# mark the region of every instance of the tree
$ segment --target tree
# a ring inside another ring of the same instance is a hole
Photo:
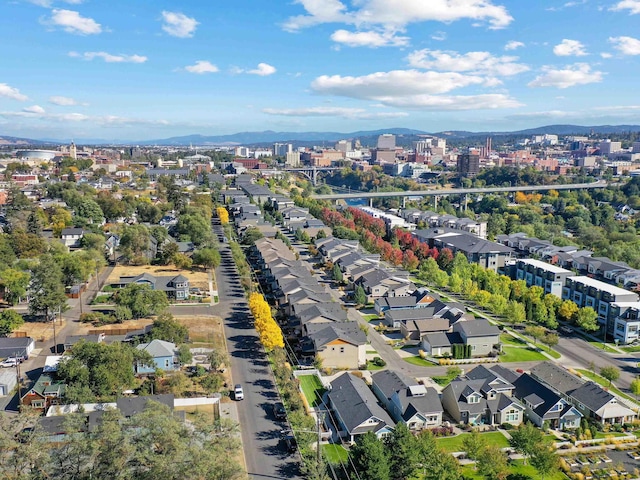
[[[176,229],[182,241],[192,241],[196,246],[200,246],[211,241],[212,236],[211,229],[210,220],[201,214],[194,212],[192,213],[184,213],[179,216]]]
[[[419,452],[417,441],[405,423],[399,421],[392,433],[385,438],[385,444],[392,454],[390,457],[390,466],[392,479],[405,479],[413,477],[418,468]]]
[[[509,431],[511,435],[510,444],[517,452],[523,455],[525,466],[528,457],[531,457],[536,451],[542,447],[543,435],[541,431],[528,421],[525,425],[520,425],[517,429]]]
[[[337,263],[333,265],[332,274],[333,280],[338,283],[342,283],[343,281],[343,273],[338,264]]]
[[[218,207],[216,210],[217,215],[220,220],[221,224],[224,225],[229,223],[229,214],[225,207]]]
[[[481,451],[477,460],[477,469],[479,473],[492,480],[505,480],[509,473],[509,468],[507,462],[507,458],[504,452],[499,447],[493,446],[488,446]]]
[[[41,235],[42,231],[42,221],[36,210],[32,210],[27,219],[26,232],[32,234],[37,235]]]
[[[540,341],[549,347],[552,347],[558,344],[559,340],[559,338],[557,334],[553,333],[548,333],[541,338]]]
[[[620,377],[620,371],[617,367],[613,366],[605,366],[600,369],[600,375],[604,378],[609,381],[609,386]]]
[[[0,272],[0,282],[5,288],[5,292],[4,299],[11,305],[15,305],[26,293],[29,285],[30,277],[29,273],[11,268],[6,268]]]
[[[559,459],[554,449],[540,444],[531,457],[531,465],[537,470],[540,475],[540,479],[544,479],[548,475],[557,470],[559,465]]]
[[[473,431],[470,435],[466,436],[463,440],[462,445],[463,448],[466,453],[466,457],[472,460],[478,460],[480,456],[483,451],[487,446],[486,441],[477,431]]]
[[[14,310],[10,309],[6,309],[0,313],[0,336],[6,337],[22,325],[24,324],[24,317]]]
[[[229,365],[229,357],[226,351],[219,349],[213,349],[213,351],[209,353],[208,358],[209,364],[210,362],[211,369],[216,371],[220,370],[223,365]]]
[[[198,265],[207,268],[216,268],[220,265],[221,259],[220,253],[217,249],[213,248],[202,248],[202,249],[195,251],[192,256],[192,260],[194,265]]]
[[[178,350],[177,357],[181,365],[186,365],[191,363],[193,359],[193,356],[189,347],[185,344],[178,346]]]
[[[264,237],[261,231],[256,227],[248,227],[245,231],[242,237],[242,244],[247,245],[254,245],[256,241]]]
[[[301,470],[302,470],[305,479],[310,480],[330,480],[331,478],[327,471],[327,466],[322,455],[319,459],[314,458],[310,458],[304,459]]]
[[[125,258],[131,263],[145,263],[145,256],[149,250],[150,242],[150,233],[148,228],[143,225],[124,226],[120,242],[120,250]]]
[[[418,459],[422,469],[423,478],[426,480],[460,480],[460,468],[457,460],[451,455],[438,447],[432,433],[428,430],[424,430],[417,436],[418,452]]]
[[[379,440],[371,431],[359,437],[355,445],[351,448],[350,452],[356,469],[359,473],[361,478],[369,480],[390,480],[391,476],[389,461],[386,448],[383,442]]]
[[[130,283],[125,287],[117,291],[113,296],[116,305],[128,307],[135,319],[157,314],[163,311],[169,304],[166,294],[162,291],[154,290],[148,285],[134,283]]]
[[[169,313],[161,313],[153,322],[150,332],[150,339],[157,339],[167,341],[176,344],[187,342],[189,337],[188,328],[180,323]]]
[[[574,320],[576,325],[588,332],[594,331],[599,328],[597,320],[598,316],[594,309],[590,307],[583,307],[578,309],[574,316]]]
[[[454,259],[452,251],[448,248],[443,248],[440,252],[439,257],[438,255],[437,263],[440,269],[448,273],[450,269],[451,269],[453,265]]]
[[[640,378],[633,379],[630,385],[630,390],[635,396],[637,402],[637,399],[640,394]]]
[[[104,220],[104,215],[99,205],[93,199],[85,197],[81,202],[75,209],[76,216],[86,220],[90,223],[100,224]]]
[[[260,337],[260,341],[266,350],[270,351],[274,349],[284,347],[284,340],[281,329],[272,316],[270,307],[262,295],[254,292],[249,296],[249,304],[250,310],[254,318],[254,325]]]
[[[525,329],[525,334],[526,334],[530,336],[534,339],[534,343],[537,344],[537,341],[543,338],[546,332],[545,328],[541,326],[527,326]]]
[[[367,302],[367,297],[363,287],[360,285],[358,285],[355,290],[354,293],[354,302],[358,305],[365,305]]]
[[[171,258],[171,262],[176,268],[181,270],[186,269],[190,269],[193,264],[193,260],[185,254],[181,253],[175,253]]]
[[[63,311],[67,303],[62,270],[51,255],[47,254],[40,257],[40,263],[33,267],[30,288],[30,295],[29,310],[32,314],[39,315],[44,314],[46,320],[49,321],[51,314],[59,310]]]
[[[573,319],[579,308],[573,301],[569,300],[564,300],[560,305],[557,311],[557,315],[563,320],[568,322]]]

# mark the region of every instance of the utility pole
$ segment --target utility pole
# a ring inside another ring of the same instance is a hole
[[[321,414],[322,413],[318,412],[317,417],[317,462],[320,463],[321,461],[321,425],[322,419]]]

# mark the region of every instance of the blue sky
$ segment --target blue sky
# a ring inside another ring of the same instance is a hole
[[[0,14],[4,19],[0,37],[0,134],[34,138],[143,140],[196,133],[210,135],[259,130],[298,131],[342,131],[402,127],[431,131],[456,130],[512,130],[554,123],[601,124],[640,123],[640,99],[637,93],[640,65],[640,0],[523,1],[519,0],[296,0],[292,1],[224,0],[0,0]]]

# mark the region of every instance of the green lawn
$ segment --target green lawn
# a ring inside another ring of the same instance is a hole
[[[323,454],[329,463],[336,464],[346,463],[348,459],[348,452],[343,446],[334,444],[322,444],[322,450]]]
[[[620,347],[621,350],[628,353],[636,353],[640,352],[640,345],[636,346],[632,346],[624,347]]]
[[[436,441],[439,447],[450,453],[464,451],[462,444],[465,438],[472,434],[466,433],[451,437],[446,437],[436,438]],[[509,443],[506,437],[501,432],[488,432],[479,434],[486,440],[489,445],[494,445],[500,448],[509,447]]]
[[[581,369],[577,369],[578,372],[585,377],[595,382],[608,389],[612,392],[635,403],[635,399],[632,397],[620,391],[619,389],[612,385],[609,385],[609,381],[605,379],[599,375],[592,372],[588,370]]]
[[[421,358],[420,356],[415,356],[413,357],[405,357],[404,360],[409,363],[413,365],[429,367],[432,367],[436,365],[433,363]]]
[[[384,368],[383,366],[379,366],[374,364],[371,360],[368,360],[366,366],[367,370],[372,371],[380,370]]]
[[[509,345],[524,346],[525,342],[519,338],[517,338],[507,333],[502,333],[500,336],[500,342],[505,345]]]
[[[323,386],[319,378],[315,375],[306,375],[298,377],[300,381],[303,392],[308,402],[311,407],[316,407],[322,403],[322,396],[326,390]]]
[[[531,479],[531,480],[541,478],[535,469],[535,468],[528,464],[524,466],[522,460],[514,460],[510,467],[510,476],[507,478],[517,478],[522,480]],[[476,472],[473,465],[467,465],[461,468],[464,478],[471,480],[484,480],[485,477]],[[545,477],[545,480],[567,480],[568,478],[562,471],[557,471],[552,474]]]
[[[618,351],[599,341],[595,341],[589,339],[588,342],[596,348],[600,350],[603,350],[608,353],[619,353]]]
[[[511,347],[507,346],[503,348],[504,354],[499,357],[501,363],[515,362],[536,361],[540,361],[548,359],[543,354],[539,352],[529,348]]]
[[[370,322],[376,320],[381,320],[381,317],[376,314],[361,314],[364,319],[368,322]]]
[[[552,356],[553,358],[557,359],[561,358],[561,355],[557,352],[551,348],[545,345],[539,344],[538,343],[538,348],[539,348],[544,351],[548,354]]]

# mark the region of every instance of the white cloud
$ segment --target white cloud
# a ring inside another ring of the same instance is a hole
[[[376,99],[380,97],[403,95],[407,96],[418,94],[439,94],[448,92],[454,89],[472,85],[479,85],[484,83],[485,79],[479,76],[465,75],[455,72],[422,72],[415,70],[396,70],[387,72],[378,72],[359,77],[335,75],[331,76],[324,75],[316,78],[311,84],[311,88],[318,93],[329,94],[365,99]]]
[[[50,18],[47,23],[55,26],[62,27],[65,32],[84,35],[98,34],[102,32],[102,28],[101,25],[91,18],[83,17],[76,11],[61,9],[53,9],[51,18]]]
[[[601,58],[606,59],[608,59],[612,57],[612,54],[607,52],[604,52],[600,53]]]
[[[518,41],[510,41],[505,45],[504,49],[508,51],[515,50],[518,48],[523,47],[526,45],[522,42]]]
[[[514,108],[524,106],[519,102],[505,94],[483,94],[481,95],[462,95],[458,96],[442,95],[415,95],[400,97],[379,97],[376,99],[387,105],[402,108],[410,108],[424,110],[445,111],[477,110],[507,108]]]
[[[352,47],[360,47],[364,46],[374,48],[388,46],[400,47],[408,45],[410,37],[396,36],[394,32],[361,31],[357,32],[352,32],[342,29],[334,32],[331,36],[331,41]]]
[[[268,76],[273,74],[277,71],[275,67],[266,63],[259,63],[256,69],[254,69],[246,71],[246,73],[261,76]]]
[[[615,11],[625,10],[629,10],[629,14],[640,14],[640,0],[621,0],[617,4],[609,9]]]
[[[285,30],[296,31],[309,26],[325,23],[342,23],[360,26],[365,25],[381,26],[393,30],[399,30],[411,23],[416,23],[428,21],[436,21],[448,23],[463,19],[469,19],[475,21],[488,23],[490,29],[504,28],[509,25],[513,19],[505,7],[493,4],[491,0],[397,0],[393,1],[383,0],[360,0],[352,2],[356,8],[350,11],[346,5],[338,0],[296,0],[306,11],[308,15],[291,16],[284,25]]]
[[[52,0],[26,0],[30,3],[47,8],[50,8],[53,2]],[[78,5],[79,4],[83,3],[83,0],[63,0],[65,3]]]
[[[49,98],[49,102],[55,105],[62,106],[74,106],[78,105],[78,102],[74,99],[69,97],[61,96],[52,96]]]
[[[579,63],[559,69],[547,66],[543,68],[543,72],[527,85],[530,87],[554,87],[563,89],[578,85],[582,85],[601,82],[603,78],[603,72],[597,71],[592,71],[590,65],[583,63]]]
[[[609,42],[613,44],[613,48],[615,49],[624,55],[640,55],[640,40],[632,37],[624,36],[618,37],[610,37]]]
[[[0,97],[5,97],[20,101],[27,101],[29,98],[25,95],[20,93],[20,91],[16,88],[12,87],[5,83],[0,83]]]
[[[568,39],[563,39],[561,43],[555,46],[553,50],[554,54],[558,56],[583,56],[587,55],[585,47],[580,41]]]
[[[105,52],[86,52],[82,53],[74,52],[69,52],[69,57],[82,58],[89,61],[99,57],[108,63],[144,63],[149,59],[145,56],[137,55],[130,55],[120,54],[116,55]]]
[[[443,41],[447,39],[447,35],[446,32],[440,31],[438,31],[431,35],[431,39],[435,40],[436,41]]]
[[[215,73],[219,71],[218,67],[210,62],[203,60],[198,60],[194,65],[186,66],[185,70],[191,73],[200,74],[211,73]]]
[[[364,109],[359,108],[337,107],[307,107],[309,108],[285,109],[268,108],[262,109],[264,113],[271,115],[298,117],[321,117],[325,116],[336,117],[341,117],[351,119],[366,119],[389,118],[399,118],[409,116],[404,112],[368,112]]]
[[[482,74],[500,76],[510,76],[530,70],[527,66],[516,62],[519,57],[509,56],[505,56],[497,57],[488,52],[479,51],[460,54],[456,52],[424,49],[410,53],[407,59],[412,67],[454,72],[471,72],[477,74]]]
[[[175,12],[163,11],[162,15],[164,23],[161,28],[170,35],[181,38],[187,38],[192,37],[199,23],[194,19],[196,18],[189,17],[181,13]]]
[[[44,114],[46,110],[42,107],[38,105],[34,105],[29,107],[24,107],[23,112],[27,113],[40,114]]]

